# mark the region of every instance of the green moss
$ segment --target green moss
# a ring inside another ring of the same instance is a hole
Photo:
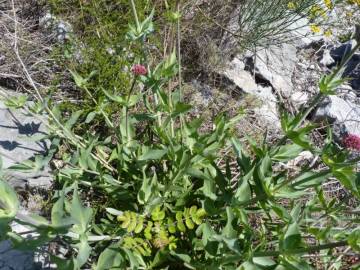
[[[95,74],[89,81],[88,88],[96,100],[100,100],[103,96],[102,88],[112,92],[122,93],[126,93],[130,87],[131,73],[130,75],[129,70],[134,61],[138,60],[136,56],[142,53],[131,47],[131,45],[125,38],[129,23],[133,23],[132,13],[127,0],[108,1],[106,0],[89,0],[85,1],[73,0],[50,0],[49,5],[53,14],[71,24],[73,31],[71,38],[66,44],[61,44],[54,51],[53,55],[62,69],[75,71],[83,77],[87,77],[90,73],[95,72]],[[147,1],[139,1],[138,10],[140,19],[149,12],[149,7],[145,6]],[[80,93],[83,99],[82,108],[90,107],[94,105],[89,96],[77,89]],[[64,109],[74,110],[76,105],[65,103],[63,105]],[[130,47],[132,54],[129,54]],[[70,78],[63,78],[67,80]]]

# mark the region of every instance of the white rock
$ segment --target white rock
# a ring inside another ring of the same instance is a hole
[[[276,128],[281,127],[277,109],[277,101],[276,97],[272,91],[272,87],[265,87],[256,84],[254,78],[248,71],[244,70],[245,66],[241,60],[234,58],[231,63],[229,63],[226,69],[221,73],[225,76],[237,86],[242,89],[245,93],[250,94],[258,98],[262,103],[261,107],[254,108],[254,112]]]
[[[325,48],[321,61],[320,59],[320,63],[324,66],[329,66],[335,63],[335,61],[332,57],[330,53],[330,50],[326,49]]]
[[[32,136],[46,135],[46,129],[44,123],[40,120],[27,115],[21,110],[8,109],[1,100],[0,102],[0,154],[3,164],[3,168],[7,169],[12,166],[23,161],[31,158],[38,154],[41,154],[46,152],[49,145],[49,141],[41,141],[39,142],[31,140]],[[24,185],[28,185],[31,187],[38,187],[49,188],[52,183],[52,178],[50,175],[50,168],[46,167],[43,172],[26,172],[6,171],[6,175],[11,185],[18,187],[24,187]],[[15,93],[8,91],[8,95],[15,95]]]
[[[298,108],[299,107],[304,104],[309,100],[309,94],[305,92],[301,91],[297,91],[292,94],[290,98],[293,105]]]
[[[49,11],[48,13],[46,13],[43,17],[39,18],[39,26],[46,29],[46,28],[50,28],[53,24],[56,19]]]
[[[278,46],[271,46],[267,49],[264,49],[258,52],[257,55],[256,60],[254,64],[256,73],[257,73],[266,80],[270,82],[273,87],[283,95],[288,98],[291,95],[293,88],[292,80],[291,80],[294,69],[297,62],[297,48],[293,45],[287,44],[283,44]]]
[[[314,155],[309,151],[302,151],[297,157],[292,160],[291,160],[286,164],[287,166],[288,167],[293,169],[300,165],[305,161],[310,163],[314,157]]]
[[[336,96],[328,96],[327,101],[320,105],[316,112],[314,116],[315,121],[326,120],[346,129],[343,131],[360,136],[360,106],[354,103],[345,100]]]

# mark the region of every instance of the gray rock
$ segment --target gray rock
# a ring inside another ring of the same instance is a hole
[[[9,241],[2,241],[4,242],[0,242],[0,269],[5,270],[3,269],[20,270],[33,270],[38,269],[35,264],[34,261],[34,257],[32,253],[30,252],[25,252],[12,249],[11,244]]]
[[[329,96],[326,101],[321,104],[317,109],[314,116],[314,121],[321,121],[326,120],[329,122],[334,124],[336,130],[340,130],[334,135],[338,136],[338,139],[345,134],[348,133],[360,136],[360,106],[354,103],[345,100],[336,96]]]
[[[254,78],[249,72],[244,69],[245,67],[244,63],[240,59],[234,58],[231,63],[229,63],[226,69],[221,73],[237,86],[242,89],[245,93],[250,94],[258,98],[263,104],[259,107],[253,109],[255,113],[265,121],[272,124],[274,128],[280,128],[280,122],[278,114],[277,105],[277,99],[273,92],[271,87],[265,87],[256,84]]]
[[[23,173],[11,170],[9,168],[25,160],[30,159],[39,154],[44,154],[47,150],[50,144],[46,141],[37,142],[29,139],[33,136],[42,135],[46,134],[46,129],[43,120],[26,115],[24,110],[18,109],[8,109],[2,101],[0,101],[0,156],[2,160],[4,171],[3,179],[7,181],[17,190],[25,190],[28,188],[41,188],[48,189],[52,183],[52,178],[50,175],[50,168],[46,167],[43,172],[27,172]],[[13,249],[9,241],[2,241],[0,244],[0,269],[23,270],[30,270],[43,269],[43,260],[41,256],[35,257],[33,252],[21,251]],[[12,226],[13,231],[22,233],[28,231],[28,228],[19,224],[13,223]],[[17,94],[9,91],[9,96]],[[28,237],[34,236],[29,234]]]
[[[42,120],[26,115],[24,111],[9,109],[0,100],[0,154],[4,170],[14,165],[22,162],[28,159],[34,158],[35,155],[44,154],[48,149],[49,145],[49,141],[36,141],[32,140],[33,136],[46,135],[46,129]],[[48,189],[52,185],[52,180],[49,167],[45,167],[42,172],[29,172],[23,173],[10,170],[6,170],[6,179],[16,188],[23,188],[28,185],[30,187],[40,187]]]
[[[320,61],[320,65],[321,64],[324,66],[330,66],[334,64],[335,62],[335,61],[332,57],[330,53],[330,50],[326,49],[325,49],[322,57]]]
[[[2,241],[0,244],[0,269],[23,270],[31,270],[50,269],[49,256],[41,250],[36,252],[31,251],[17,250],[13,248],[10,241]],[[32,229],[20,224],[13,222],[11,225],[13,232],[17,233],[21,233],[24,238],[28,239],[32,239],[37,237],[38,235],[29,231]],[[21,213],[26,215],[30,213],[25,211]]]
[[[290,100],[292,103],[296,108],[300,108],[300,107],[308,102],[309,98],[310,98],[308,93],[301,91],[296,91],[291,95]]]
[[[285,97],[289,97],[293,90],[293,85],[291,80],[297,61],[297,50],[295,46],[290,44],[282,44],[278,46],[271,46],[258,52],[255,58],[250,59],[253,63],[256,73],[262,78],[268,81],[272,85],[274,89],[280,93]]]
[[[39,26],[46,30],[50,32],[50,35],[55,36],[58,42],[63,43],[69,39],[72,33],[72,28],[70,24],[64,21],[59,19],[55,16],[48,12],[43,17],[39,18]]]
[[[354,90],[360,91],[360,54],[354,54],[348,62],[344,71],[343,76],[345,78],[350,78],[350,82],[349,82],[351,86]],[[329,52],[331,56],[338,65],[342,60],[351,50],[355,43],[351,42],[347,42],[347,43],[341,45],[341,46],[334,48]]]

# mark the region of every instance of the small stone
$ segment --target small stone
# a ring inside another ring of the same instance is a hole
[[[309,99],[309,94],[305,92],[299,91],[297,91],[292,94],[290,99],[295,107],[299,108],[301,105],[306,104]]]
[[[306,165],[306,163],[310,163],[314,156],[310,151],[304,151],[300,153],[295,159],[291,160],[287,163],[287,167],[294,169],[297,167]]]
[[[329,50],[325,49],[323,55],[320,61],[320,63],[324,66],[330,66],[334,64],[335,62],[335,61],[332,57]]]
[[[42,17],[39,19],[39,26],[46,29],[51,27],[56,19],[52,14],[48,12],[48,13],[44,14],[46,15]]]

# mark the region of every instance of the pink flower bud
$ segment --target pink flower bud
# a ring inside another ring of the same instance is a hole
[[[135,64],[132,68],[131,70],[133,74],[137,76],[141,75],[145,75],[147,74],[147,70],[145,66],[140,64]]]
[[[356,135],[352,134],[348,134],[350,135],[346,135],[343,140],[343,143],[346,148],[360,151],[360,137]]]

